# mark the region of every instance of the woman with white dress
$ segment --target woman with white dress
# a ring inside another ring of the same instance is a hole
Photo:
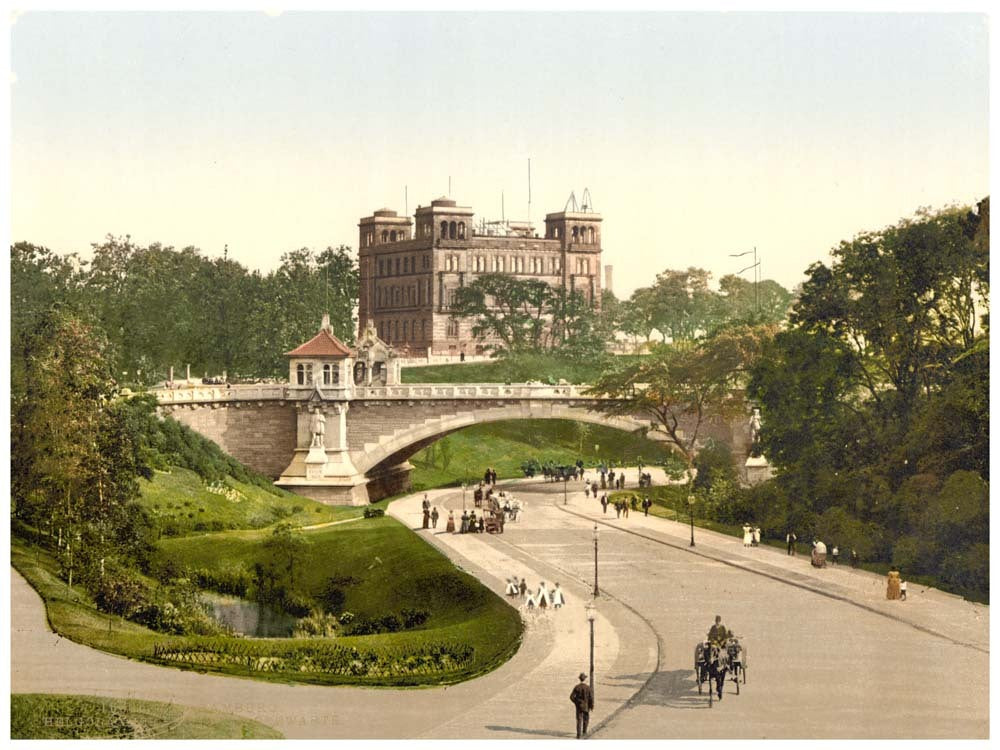
[[[510,578],[507,580],[506,593],[509,596],[519,596],[519,589],[516,578]]]
[[[751,528],[748,524],[744,524],[742,528],[743,532],[743,543],[745,547],[751,546],[752,541],[752,537]]]
[[[552,606],[555,608],[561,608],[565,603],[563,593],[558,582],[557,582],[553,591],[551,594]]]

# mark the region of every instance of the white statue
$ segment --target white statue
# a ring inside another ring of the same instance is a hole
[[[751,442],[751,444],[756,444],[759,440],[761,429],[761,422],[760,407],[753,407],[753,412],[749,423]]]
[[[326,419],[320,408],[314,408],[310,424],[310,430],[312,437],[311,448],[324,448],[325,426]]]

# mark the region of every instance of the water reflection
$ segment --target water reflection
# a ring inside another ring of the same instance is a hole
[[[210,607],[209,612],[216,620],[237,632],[248,636],[265,637],[290,637],[297,621],[296,617],[256,602],[213,592],[202,592],[201,599]]]

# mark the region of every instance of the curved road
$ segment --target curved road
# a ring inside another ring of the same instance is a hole
[[[154,699],[211,707],[261,720],[292,737],[570,737],[573,723],[568,694],[578,672],[586,669],[589,632],[582,611],[593,580],[593,524],[600,523],[600,589],[597,624],[597,708],[591,722],[600,738],[817,738],[988,737],[989,608],[912,585],[908,602],[887,602],[880,577],[846,568],[811,569],[806,558],[791,558],[770,548],[744,549],[739,541],[698,529],[696,548],[688,548],[688,527],[633,512],[628,519],[607,515],[575,485],[564,506],[562,486],[538,481],[510,487],[527,505],[522,521],[508,524],[504,536],[442,534],[446,512],[437,532],[417,531],[499,593],[507,575],[526,576],[530,584],[559,581],[569,597],[566,609],[529,614],[524,644],[512,661],[485,677],[446,689],[384,690],[284,685],[179,671],[125,660],[73,644],[48,632],[39,599],[15,572],[12,576],[12,691],[89,693]],[[716,614],[745,639],[749,658],[748,682],[737,697],[730,681],[723,701],[711,708],[695,687],[691,665],[693,648]],[[421,495],[394,502],[389,512],[413,527],[419,526]],[[462,511],[461,491],[430,492],[434,504]]]

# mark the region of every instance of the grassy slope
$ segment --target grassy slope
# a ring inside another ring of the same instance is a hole
[[[540,462],[553,461],[558,464],[571,464],[581,457],[588,466],[603,461],[633,465],[640,456],[647,465],[659,463],[669,454],[664,445],[617,429],[563,420],[520,420],[477,425],[454,433],[419,452],[410,460],[416,468],[411,477],[416,489],[459,483],[464,480],[478,481],[486,467],[493,466],[501,478],[522,477],[521,463],[533,457]]]
[[[449,560],[407,528],[387,517],[303,532],[311,542],[308,561],[303,567],[303,582],[309,591],[318,593],[331,575],[356,577],[360,583],[345,588],[347,609],[358,614],[398,614],[402,608],[425,609],[432,615],[420,629],[370,636],[337,637],[336,644],[364,648],[385,646],[406,647],[429,642],[452,641],[471,644],[476,650],[475,660],[460,677],[464,679],[494,668],[511,656],[519,645],[522,628],[518,612],[467,574],[457,570]],[[56,631],[74,641],[106,651],[140,659],[151,659],[153,645],[184,640],[100,613],[82,587],[69,588],[56,575],[58,564],[47,552],[12,537],[12,563],[45,599],[49,622]],[[162,540],[160,552],[184,564],[211,568],[250,563],[260,552],[268,531],[244,530]],[[304,674],[303,681],[331,684],[352,681],[344,676]],[[468,595],[461,601],[448,594],[447,582],[461,582]],[[285,681],[284,677],[257,674],[258,678]],[[422,681],[411,677],[406,684]]]
[[[167,703],[129,699],[116,699],[92,696],[41,694],[12,694],[11,699],[11,739],[64,739],[114,737],[118,738],[183,739],[282,739],[283,735],[261,723],[233,715],[205,709]]]
[[[344,519],[360,515],[363,509],[351,507],[333,507],[284,491],[273,494],[257,486],[241,483],[230,477],[226,481],[227,486],[239,492],[241,496],[238,502],[216,493],[209,492],[207,486],[196,473],[175,466],[170,473],[157,472],[151,481],[140,479],[140,502],[161,525],[173,524],[180,534],[213,530],[244,528],[261,528],[285,519],[295,525],[305,525]]]

